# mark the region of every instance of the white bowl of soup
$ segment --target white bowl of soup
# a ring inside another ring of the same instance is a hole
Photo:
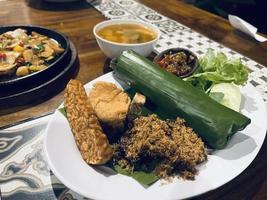
[[[98,44],[104,54],[110,58],[118,57],[124,50],[132,50],[140,54],[140,55],[147,56],[153,51],[154,47],[160,36],[160,30],[155,26],[149,23],[143,22],[144,21],[121,19],[117,20],[110,20],[104,21],[96,25],[95,26],[93,31],[96,38]]]

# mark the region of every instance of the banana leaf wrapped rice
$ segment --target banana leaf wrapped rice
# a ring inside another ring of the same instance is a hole
[[[124,82],[137,91],[142,93],[161,109],[168,114],[168,119],[174,119],[178,117],[184,118],[189,126],[193,128],[196,133],[201,137],[208,146],[215,149],[220,149],[224,148],[231,136],[235,133],[245,128],[251,121],[249,118],[216,102],[203,92],[193,87],[193,86],[172,74],[167,72],[159,67],[149,60],[139,55],[132,51],[124,51],[117,59],[116,63],[113,67],[115,72],[115,76],[120,80]]]

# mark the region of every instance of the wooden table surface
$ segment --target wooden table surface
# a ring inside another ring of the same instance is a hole
[[[107,58],[103,54],[98,47],[92,32],[94,25],[106,19],[98,11],[91,7],[86,6],[79,10],[59,11],[52,11],[36,9],[38,0],[33,1],[19,0],[0,0],[0,25],[21,24],[33,24],[55,29],[64,33],[72,40],[78,50],[80,62],[80,70],[76,78],[86,83],[104,73],[104,64]],[[154,1],[148,0],[140,0],[140,2],[169,17],[199,32],[212,39],[245,55],[266,66],[267,66],[267,43],[259,43],[239,33],[232,28],[226,20],[186,4],[179,1],[171,0]],[[216,190],[210,192],[198,197],[197,199],[258,199],[267,199],[267,144],[266,140],[259,154],[253,163],[240,175],[237,178]],[[63,92],[50,99],[40,104],[24,106],[12,108],[0,108],[0,127],[18,121],[54,111],[63,100]]]

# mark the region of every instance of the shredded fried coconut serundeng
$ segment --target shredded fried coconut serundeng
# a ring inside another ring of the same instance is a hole
[[[142,116],[134,120],[132,127],[121,139],[117,146],[117,150],[114,159],[115,163],[128,170],[134,170],[139,165],[145,165],[156,160],[158,162],[154,170],[157,175],[164,178],[174,175],[178,175],[186,179],[194,179],[197,172],[196,165],[206,160],[207,158],[203,142],[191,128],[185,126],[185,121],[179,118],[171,121],[170,120],[166,121],[159,119],[155,114],[146,117]]]

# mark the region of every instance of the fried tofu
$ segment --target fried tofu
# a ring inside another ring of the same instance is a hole
[[[123,90],[118,88],[115,84],[106,82],[96,82],[93,86],[93,87],[89,95],[89,100],[98,118],[102,123],[106,124],[115,128],[121,129],[124,125],[125,120],[128,112],[131,101],[128,95]]]
[[[111,158],[113,154],[113,150],[109,143],[109,142],[101,127],[92,107],[88,99],[87,95],[83,86],[81,82],[76,80],[71,80],[68,84],[65,91],[64,100],[64,104],[66,111],[68,120],[77,145],[82,156],[86,163],[95,165],[102,164],[106,163]]]

